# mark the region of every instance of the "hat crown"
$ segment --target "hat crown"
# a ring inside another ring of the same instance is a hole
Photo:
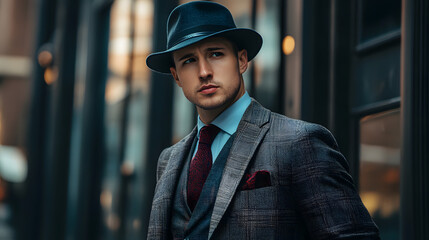
[[[150,54],[146,59],[147,66],[153,70],[162,73],[170,73],[170,67],[174,66],[171,55],[173,52],[199,42],[205,39],[213,37],[223,37],[236,44],[238,50],[247,49],[247,56],[249,61],[253,59],[259,51],[262,45],[262,36],[252,29],[246,28],[237,28],[235,24],[232,16],[228,9],[217,3],[205,1],[194,1],[176,7],[169,15],[167,23],[167,46],[166,50]]]
[[[206,35],[223,30],[236,28],[233,18],[228,9],[221,5],[213,2],[195,1],[176,7],[171,13],[168,19],[167,28],[167,49],[171,48],[180,43],[188,39],[204,35]]]

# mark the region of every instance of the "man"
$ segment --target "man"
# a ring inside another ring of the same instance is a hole
[[[151,54],[147,59],[147,65],[153,70],[164,73],[171,73],[177,84],[182,90],[187,99],[195,105],[198,113],[198,124],[190,134],[173,146],[164,150],[159,157],[156,186],[147,239],[378,239],[378,230],[358,196],[348,171],[347,162],[339,152],[334,138],[325,128],[270,112],[249,96],[246,92],[242,75],[248,67],[248,61],[255,57],[262,45],[262,37],[253,30],[236,27],[229,11],[221,5],[210,2],[191,2],[175,8],[169,16],[167,31],[168,37],[167,50]]]

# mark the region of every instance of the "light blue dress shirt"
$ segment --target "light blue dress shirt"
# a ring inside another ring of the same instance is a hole
[[[251,102],[251,98],[246,91],[245,94],[228,108],[219,115],[211,124],[212,124],[220,128],[221,130],[217,135],[214,140],[211,147],[212,155],[213,162],[214,162],[225,144],[229,139],[236,131],[240,121],[244,114],[244,113]],[[201,128],[205,126],[198,116],[197,128],[198,126],[198,133],[197,137],[199,141],[199,135]],[[197,145],[194,151],[193,155],[194,157],[198,148],[198,141]]]

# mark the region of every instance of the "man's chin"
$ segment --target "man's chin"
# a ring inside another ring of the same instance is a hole
[[[197,105],[200,108],[207,111],[216,110],[225,108],[225,105],[227,105],[225,101],[213,101],[209,102],[202,102]]]
[[[207,111],[214,110],[218,109],[222,107],[222,104],[217,104],[215,105],[211,104],[208,104],[204,105],[198,105],[198,107],[202,109]]]
[[[210,99],[203,99],[206,101],[202,101],[198,102],[199,103],[194,105],[198,106],[201,109],[207,111],[217,111],[221,110],[222,111],[232,105],[233,101],[232,99],[227,97],[225,98],[214,97]]]

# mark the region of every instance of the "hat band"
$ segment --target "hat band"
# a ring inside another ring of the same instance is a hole
[[[205,31],[203,32],[198,32],[187,35],[179,39],[170,47],[169,48],[173,47],[189,39],[201,36],[209,35],[210,34],[215,32],[209,31]]]
[[[167,49],[169,49],[189,39],[206,35],[208,35],[221,31],[234,28],[236,27],[232,25],[203,25],[205,26],[200,26],[188,29],[184,31],[183,31],[179,34],[173,34],[177,36],[183,35],[184,36],[178,38],[171,36],[170,40],[167,45]],[[201,29],[204,29],[204,31],[197,31]]]

